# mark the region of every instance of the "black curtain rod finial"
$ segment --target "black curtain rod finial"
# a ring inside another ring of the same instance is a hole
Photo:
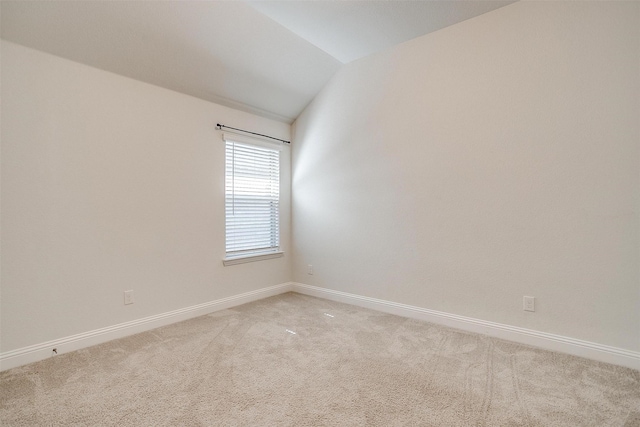
[[[249,131],[227,126],[217,123],[217,125],[218,129],[222,130],[222,128],[225,128],[243,132],[271,139],[282,142],[283,143],[290,144],[290,141],[288,141],[281,139],[262,134]]]

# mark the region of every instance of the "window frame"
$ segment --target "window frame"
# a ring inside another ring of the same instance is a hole
[[[225,183],[225,201],[224,205],[225,213],[225,256],[223,259],[224,266],[233,265],[281,257],[285,254],[282,250],[280,241],[281,205],[281,182],[282,166],[281,162],[283,149],[282,144],[231,132],[225,132],[222,136],[225,146],[225,165],[224,169]],[[228,250],[228,224],[229,218],[227,214],[228,208],[228,172],[227,168],[228,162],[228,143],[237,143],[241,145],[277,151],[278,167],[277,177],[278,185],[278,206],[276,215],[277,223],[276,227],[278,233],[276,238],[278,246],[274,247],[272,246],[263,250],[257,248],[249,249],[244,252],[233,255]]]

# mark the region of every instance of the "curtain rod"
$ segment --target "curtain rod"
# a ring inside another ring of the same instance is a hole
[[[268,138],[279,141],[283,143],[290,144],[290,141],[288,141],[281,139],[262,134],[249,131],[223,125],[218,123],[217,125],[218,129],[222,130],[222,128],[232,129],[234,130],[243,132],[259,136]]]

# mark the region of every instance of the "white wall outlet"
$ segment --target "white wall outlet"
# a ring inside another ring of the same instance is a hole
[[[535,297],[525,296],[523,298],[523,308],[525,311],[529,311],[534,312],[535,310]]]
[[[133,290],[129,290],[124,292],[124,304],[126,305],[135,303],[134,302],[134,297]]]
[[[307,273],[310,275],[313,275],[314,274],[313,269],[313,265],[309,264],[307,269]]]

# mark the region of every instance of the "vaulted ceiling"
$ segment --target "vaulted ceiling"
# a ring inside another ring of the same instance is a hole
[[[342,65],[395,45],[506,5],[514,1],[437,0],[415,1],[103,1],[4,1],[0,3],[1,35],[4,39],[78,62],[231,107],[291,123]]]

